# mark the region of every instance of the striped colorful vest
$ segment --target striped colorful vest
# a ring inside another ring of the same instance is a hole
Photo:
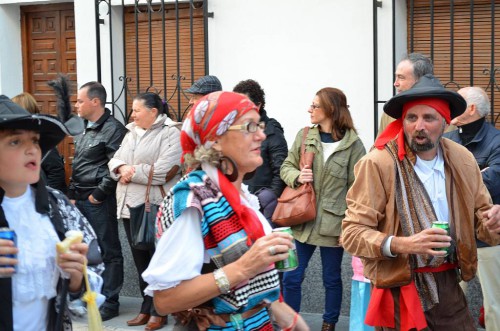
[[[202,215],[201,226],[205,248],[209,254],[213,263],[219,268],[236,260],[244,254],[249,248],[246,243],[247,236],[243,228],[238,221],[238,217],[218,188],[203,170],[199,170],[190,173],[172,188],[161,206],[157,220],[157,237],[159,238],[187,207],[196,207]],[[252,278],[233,287],[230,293],[213,298],[212,303],[217,314],[225,313],[230,314],[241,313],[248,310],[265,301],[271,303],[279,298],[279,281],[278,274],[274,266],[270,265],[268,269]],[[258,313],[244,320],[244,330],[272,330],[267,309],[265,308]],[[227,329],[214,326],[208,330],[236,330],[229,321]]]

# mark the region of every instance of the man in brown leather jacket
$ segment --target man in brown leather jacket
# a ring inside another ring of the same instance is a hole
[[[461,114],[466,106],[465,100],[457,93],[444,89],[437,79],[427,74],[411,89],[395,96],[385,104],[384,111],[395,119],[376,140],[374,149],[357,163],[355,170],[355,181],[347,195],[347,210],[343,225],[343,243],[345,250],[363,260],[365,277],[371,280],[373,286],[372,295],[365,323],[386,330],[442,330],[449,327],[458,330],[476,330],[468,309],[465,297],[458,283],[458,273],[466,282],[474,277],[477,267],[477,258],[474,234],[482,240],[492,244],[500,243],[500,206],[492,206],[491,198],[482,180],[481,174],[474,158],[465,148],[441,136],[451,119]],[[449,232],[431,226],[436,221],[443,221],[449,224]]]

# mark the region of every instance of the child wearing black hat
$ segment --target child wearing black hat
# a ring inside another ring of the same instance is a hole
[[[103,269],[95,233],[87,221],[61,192],[47,187],[40,177],[40,165],[43,154],[53,148],[67,135],[83,131],[83,122],[75,116],[70,116],[65,123],[53,116],[37,114],[31,114],[2,94],[0,98],[0,228],[9,228],[15,231],[17,236],[17,248],[11,240],[0,239],[0,330],[68,330],[71,322],[66,307],[66,296],[77,297],[83,293],[83,269],[88,258],[88,272],[92,285],[98,287],[102,280],[99,275]],[[64,239],[65,233],[70,230],[76,230],[83,233],[83,243],[73,244],[69,253],[56,254],[55,244]],[[15,255],[14,259],[6,255]]]

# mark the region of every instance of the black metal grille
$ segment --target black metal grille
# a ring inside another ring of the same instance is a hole
[[[104,18],[108,18],[109,42],[111,61],[110,73],[112,81],[110,105],[113,109],[116,117],[121,117],[126,123],[130,119],[132,98],[138,93],[150,91],[158,93],[168,105],[169,115],[175,120],[181,121],[187,112],[189,96],[183,91],[188,87],[200,76],[208,74],[208,57],[207,18],[211,15],[207,12],[208,0],[172,2],[145,0],[135,0],[133,6],[127,6],[121,1],[122,24],[113,21],[111,11],[119,6],[111,6],[111,0],[95,0],[96,15],[98,80],[101,81],[103,67],[101,61],[101,31]],[[115,86],[114,60],[120,52],[123,56],[124,74],[118,77],[119,86]],[[114,49],[113,36],[121,30],[123,49]]]
[[[468,86],[478,86],[484,88],[490,97],[491,105],[491,113],[488,120],[500,128],[500,101],[497,95],[500,91],[497,76],[500,70],[500,54],[498,50],[500,42],[496,37],[500,32],[500,26],[494,26],[500,15],[500,0],[407,0],[408,53],[417,52],[428,55],[433,61],[435,74],[447,88],[455,90]],[[375,94],[375,114],[378,119],[378,110],[377,105],[385,102],[378,99],[378,85]],[[403,54],[393,54],[393,73],[399,58]],[[393,49],[396,49],[395,27],[393,23]],[[394,21],[396,0],[392,0],[393,16]],[[374,0],[374,12],[377,5],[378,1]],[[375,33],[374,38],[375,46],[378,40]],[[375,75],[375,83],[379,79]]]

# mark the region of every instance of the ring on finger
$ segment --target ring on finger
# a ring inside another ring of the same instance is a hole
[[[275,246],[270,246],[268,249],[270,255],[276,255],[276,250]]]

